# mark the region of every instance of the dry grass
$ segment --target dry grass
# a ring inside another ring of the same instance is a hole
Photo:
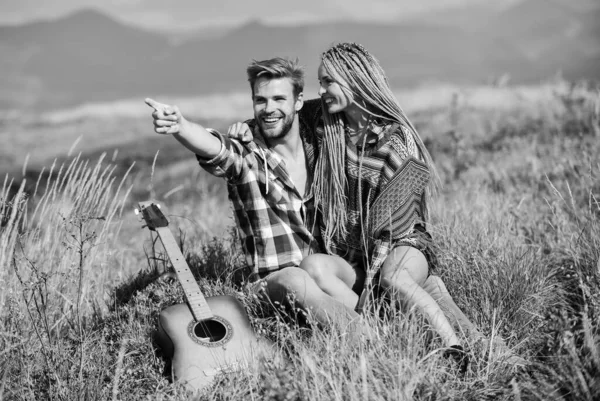
[[[600,151],[600,95],[584,86],[562,86],[556,93],[543,89],[545,101],[515,108],[493,108],[459,100],[414,115],[442,174],[444,188],[437,198],[431,227],[439,248],[439,273],[460,306],[489,338],[501,336],[516,353],[531,362],[526,370],[514,371],[503,356],[472,344],[471,365],[463,377],[452,364],[441,356],[439,339],[432,339],[421,316],[390,310],[381,318],[367,317],[379,333],[379,341],[365,342],[355,336],[342,335],[338,328],[310,330],[289,322],[278,305],[265,309],[241,285],[240,255],[223,184],[199,171],[193,160],[176,162],[159,151],[152,176],[155,151],[149,150],[130,171],[131,160],[70,157],[20,189],[7,179],[0,194],[2,223],[0,236],[0,398],[13,400],[61,399],[188,399],[184,391],[161,374],[166,364],[150,341],[160,309],[183,299],[179,287],[153,280],[168,267],[163,253],[131,213],[136,201],[154,197],[166,206],[174,230],[205,295],[232,294],[243,302],[258,333],[274,340],[287,361],[261,360],[256,370],[218,377],[215,385],[195,398],[226,400],[250,399],[297,400],[488,400],[592,400],[600,398],[600,333],[597,321],[600,311],[600,167],[597,156]]]

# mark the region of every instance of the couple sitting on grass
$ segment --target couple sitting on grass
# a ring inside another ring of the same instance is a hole
[[[285,303],[291,298],[320,324],[336,324],[351,331],[365,331],[359,314],[373,302],[373,294],[384,292],[407,308],[415,307],[422,312],[441,339],[448,353],[464,368],[468,358],[458,333],[481,336],[477,329],[454,303],[440,278],[431,274],[436,262],[431,236],[427,231],[428,203],[439,182],[432,160],[419,135],[399,105],[388,84],[386,75],[376,59],[359,44],[342,42],[323,53],[318,71],[320,99],[303,100],[304,74],[297,62],[281,58],[252,62],[247,69],[252,94],[254,120],[232,125],[226,136],[185,119],[178,108],[146,99],[146,103],[156,110],[152,113],[156,133],[171,135],[193,152],[204,169],[226,180],[248,265],[252,267],[256,281],[251,288],[274,302]]]

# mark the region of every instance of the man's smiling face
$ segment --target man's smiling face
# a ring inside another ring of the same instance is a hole
[[[279,139],[285,137],[291,129],[294,122],[297,111],[302,107],[302,92],[295,98],[291,80],[287,78],[261,78],[259,77],[254,84],[253,105],[255,119],[259,126],[263,135],[267,139]]]

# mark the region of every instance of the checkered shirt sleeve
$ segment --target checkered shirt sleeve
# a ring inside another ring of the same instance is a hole
[[[247,175],[252,165],[253,156],[247,147],[244,147],[240,142],[231,140],[215,130],[209,128],[206,130],[219,139],[221,143],[221,149],[217,156],[211,159],[205,159],[197,155],[196,156],[199,163],[205,170],[215,176],[225,178],[227,182],[233,184],[240,181],[243,177]]]

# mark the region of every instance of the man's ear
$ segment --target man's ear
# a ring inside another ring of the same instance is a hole
[[[296,98],[295,105],[295,109],[297,113],[303,106],[304,101],[303,100],[303,92],[300,92]]]

